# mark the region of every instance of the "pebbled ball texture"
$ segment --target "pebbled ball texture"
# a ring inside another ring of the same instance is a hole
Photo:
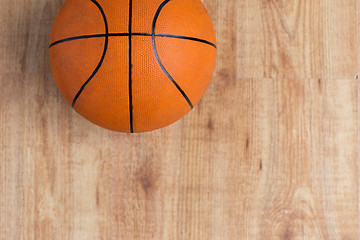
[[[208,86],[214,70],[216,58],[216,38],[212,23],[201,1],[195,0],[66,0],[56,17],[51,34],[49,54],[53,75],[59,89],[69,104],[82,116],[95,124],[108,129],[123,132],[147,132],[164,127],[180,119],[198,103]]]

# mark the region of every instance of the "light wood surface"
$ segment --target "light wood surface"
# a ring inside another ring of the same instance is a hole
[[[191,240],[295,240],[302,239],[321,240],[359,240],[359,89],[359,0],[250,0],[204,1],[214,23],[218,38],[218,62],[212,83],[200,104],[182,120],[164,129],[150,133],[130,135],[107,131],[91,124],[75,113],[67,104],[57,89],[50,72],[47,47],[52,22],[63,0],[2,0],[0,18],[0,240],[56,240],[60,239],[79,240],[117,239],[132,240]]]

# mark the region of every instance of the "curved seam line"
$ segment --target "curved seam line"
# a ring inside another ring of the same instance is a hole
[[[158,8],[153,20],[152,29],[152,39],[153,49],[157,60],[159,64],[163,71],[173,83],[181,94],[182,94],[185,99],[191,108],[192,109],[193,109],[193,105],[188,97],[185,93],[177,83],[171,76],[169,73],[165,68],[162,63],[160,59],[156,48],[155,37],[155,31],[156,23],[158,19],[160,13],[166,4],[170,2],[172,0],[165,0]]]
[[[179,35],[165,34],[155,34],[156,37],[162,37],[175,38],[187,40],[195,41],[207,44],[215,48],[216,50],[217,48],[217,46],[215,44],[203,39],[192,37],[183,36]]]
[[[58,44],[66,42],[71,41],[82,39],[86,39],[104,37],[107,35],[105,34],[95,34],[91,35],[83,35],[72,37],[62,39],[54,42],[49,45],[49,49],[50,48]],[[184,36],[180,35],[164,34],[155,34],[155,37],[163,37],[176,38],[189,40],[204,43],[214,47],[215,48],[217,48],[216,44],[206,40],[198,38]],[[109,32],[108,37],[110,37],[129,36],[129,33],[110,33]],[[152,36],[152,33],[132,33],[132,36]]]
[[[83,84],[73,100],[72,107],[74,108],[76,102],[87,85],[93,78],[99,70],[103,62],[107,51],[108,45],[108,34],[109,32],[108,27],[108,23],[104,12],[100,4],[95,0],[91,0],[98,8],[100,11],[102,15],[104,21],[105,27],[105,39],[104,50],[101,58],[96,68],[93,72],[92,74],[87,81]]]
[[[105,34],[94,34],[92,35],[83,35],[72,37],[66,38],[56,41],[49,45],[49,49],[50,48],[58,44],[70,41],[81,39],[87,39],[92,38],[105,37]]]

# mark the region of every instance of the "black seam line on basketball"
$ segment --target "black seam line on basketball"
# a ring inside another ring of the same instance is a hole
[[[155,37],[155,33],[156,23],[158,19],[159,15],[161,11],[167,3],[168,3],[172,0],[165,0],[158,8],[153,20],[152,27],[152,39],[153,49],[157,60],[159,64],[163,71],[173,83],[181,94],[182,94],[185,99],[191,108],[192,110],[193,106],[193,105],[188,97],[185,93],[177,83],[171,76],[167,70],[165,68],[162,63],[160,59],[156,48]]]
[[[49,48],[53,47],[53,46],[61,43],[75,40],[80,39],[85,39],[101,37],[105,37],[105,34],[94,34],[92,35],[84,35],[73,37],[66,38],[58,41],[53,42],[49,47]]]
[[[103,62],[107,51],[108,45],[108,31],[109,33],[108,27],[108,23],[104,12],[100,4],[95,0],[91,0],[98,8],[100,11],[102,15],[104,21],[105,27],[105,40],[103,53],[99,63],[98,64],[96,68],[91,75],[87,81],[83,84],[78,92],[75,97],[73,101],[72,106],[74,108],[76,102],[87,85],[93,78],[99,70]]]
[[[133,109],[132,90],[132,0],[129,0],[129,22],[128,31],[129,49],[129,92],[129,103],[130,121],[130,132],[132,133],[134,132],[133,127]]]
[[[203,39],[196,38],[192,37],[183,36],[179,35],[163,34],[155,34],[156,37],[166,37],[173,38],[184,39],[188,40],[195,41],[207,44],[214,47],[214,48],[218,48],[217,47],[215,44]]]
[[[72,41],[80,39],[84,39],[97,38],[104,37],[107,35],[105,34],[95,34],[91,35],[84,35],[66,38],[58,41],[53,42],[49,47],[50,48],[58,44],[70,41]],[[213,46],[214,48],[218,48],[215,44],[203,39],[178,35],[164,34],[155,34],[155,37],[163,37],[176,38],[183,39],[200,42],[203,43]],[[108,37],[128,36],[129,36],[129,33],[110,33],[109,32]],[[152,34],[150,33],[132,33],[132,36],[152,36]]]

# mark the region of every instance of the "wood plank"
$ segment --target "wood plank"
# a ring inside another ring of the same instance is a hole
[[[241,139],[249,139],[248,144],[242,142],[243,154],[227,172],[232,172],[231,179],[235,179],[233,188],[229,195],[235,197],[234,204],[241,201],[240,207],[232,209],[235,215],[233,223],[235,232],[231,239],[243,238],[248,239],[355,239],[359,236],[358,225],[358,150],[356,142],[358,138],[357,107],[357,80],[351,80],[315,80],[285,80],[276,81],[256,80],[241,80],[244,86],[240,92],[243,96],[240,105],[238,126]]]
[[[335,1],[289,1],[283,0],[277,1],[247,0],[238,2],[236,14],[236,31],[233,27],[232,38],[228,38],[226,42],[237,42],[232,50],[237,51],[238,64],[238,76],[244,78],[260,77],[271,78],[354,78],[357,73],[357,16],[357,0]],[[224,20],[220,17],[217,24],[217,30]],[[226,16],[231,18],[235,15],[231,14]]]

